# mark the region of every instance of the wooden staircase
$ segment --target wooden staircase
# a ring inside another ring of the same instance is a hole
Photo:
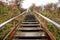
[[[13,40],[50,40],[50,39],[47,34],[42,27],[41,27],[39,22],[34,15],[26,15],[25,17],[21,22],[21,27],[17,28],[16,32],[12,39]]]

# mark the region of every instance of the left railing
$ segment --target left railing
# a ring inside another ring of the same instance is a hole
[[[25,12],[21,13],[18,15],[4,22],[0,24],[0,40],[6,40],[10,35],[11,33],[13,35],[14,34],[17,27],[18,25],[19,27],[19,23],[21,19],[20,20],[20,16],[24,15],[27,11],[23,11]],[[14,32],[13,33],[13,31],[14,31]]]

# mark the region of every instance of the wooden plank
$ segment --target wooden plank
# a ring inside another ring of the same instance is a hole
[[[13,36],[16,37],[45,37],[46,36],[45,32],[15,32],[17,33]]]
[[[43,28],[37,27],[22,27],[20,28],[16,29],[18,30],[43,30]]]
[[[21,24],[21,26],[39,26],[41,24]]]

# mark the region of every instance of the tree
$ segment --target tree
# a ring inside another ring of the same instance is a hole
[[[51,13],[52,13],[52,12],[54,9],[54,4],[52,3],[48,4],[45,6],[45,8],[46,12]]]
[[[21,8],[22,4],[20,4],[24,1],[22,0],[16,0],[16,4],[19,10]]]

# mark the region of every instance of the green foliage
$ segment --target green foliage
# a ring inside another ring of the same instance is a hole
[[[41,14],[54,21],[60,24],[60,10],[56,9],[58,10],[55,10],[51,13],[49,13],[45,11],[41,11]]]
[[[0,14],[4,14],[8,13],[8,8],[6,7],[4,7],[0,5]]]
[[[0,40],[4,40],[2,39],[7,35],[10,30],[5,30],[7,31],[3,31],[3,32],[0,36]]]
[[[11,18],[15,15],[16,16],[15,14],[19,15],[17,14],[21,12],[17,9],[13,11],[9,10],[9,8],[5,7],[0,5],[0,24],[6,21]],[[1,28],[0,29],[0,40],[3,40],[6,35],[10,32],[11,28],[13,28],[13,23],[11,22],[5,25]]]
[[[56,39],[56,40],[60,40],[60,30],[57,29],[53,24],[49,23],[47,23],[47,27],[52,34],[53,34]]]
[[[2,33],[0,35],[0,40],[4,40],[3,39],[7,34],[9,32],[10,28],[5,25],[4,27],[0,28],[0,30]]]

